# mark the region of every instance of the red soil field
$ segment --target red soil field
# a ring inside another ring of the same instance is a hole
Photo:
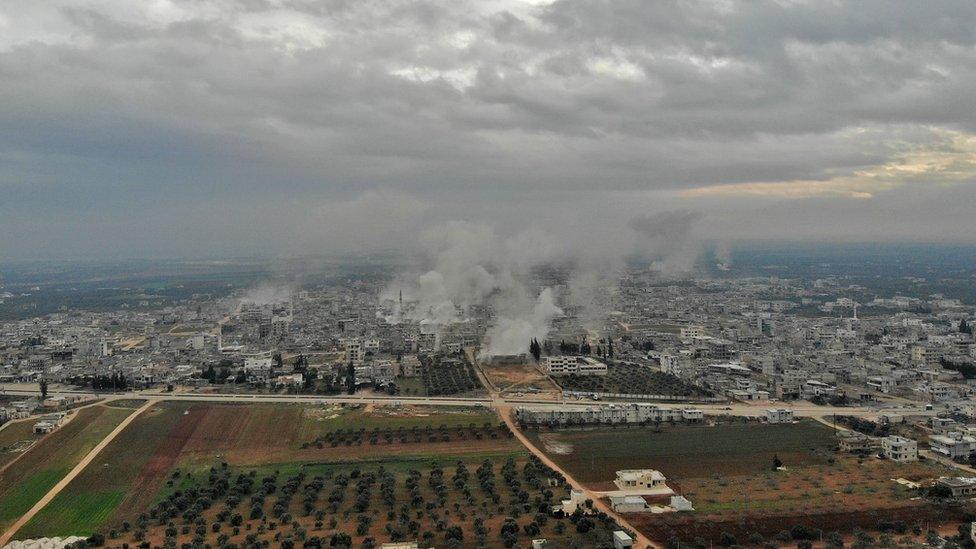
[[[152,455],[142,468],[131,489],[117,509],[118,516],[131,519],[138,515],[138,511],[148,508],[151,504],[157,491],[161,487],[167,476],[180,457],[186,444],[196,430],[207,413],[208,409],[195,407],[189,409],[186,414],[182,416],[174,428],[167,433]]]
[[[225,451],[235,447],[251,415],[251,408],[239,406],[215,406],[207,409],[186,444],[185,449],[186,453],[201,452]]]
[[[625,516],[632,525],[653,540],[664,542],[676,535],[683,541],[692,541],[699,537],[709,541],[718,541],[724,533],[730,533],[743,544],[751,533],[758,532],[769,540],[778,533],[798,525],[823,530],[824,536],[833,531],[849,534],[856,529],[875,531],[880,521],[902,521],[909,529],[916,524],[922,525],[923,530],[949,528],[965,519],[965,510],[957,508],[937,508],[920,502],[894,508],[849,510],[828,513],[784,515],[765,513],[749,513],[725,520],[715,520],[715,517],[697,517],[693,514],[652,515],[648,514],[629,514]]]

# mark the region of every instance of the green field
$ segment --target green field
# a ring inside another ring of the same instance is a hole
[[[396,384],[399,390],[400,395],[415,397],[416,396],[427,396],[427,391],[422,379],[418,377],[414,377],[410,378],[406,377],[400,377],[396,379]]]
[[[205,474],[215,462],[228,461],[233,466],[268,474],[276,470],[283,474],[309,468],[319,471],[339,472],[369,465],[395,470],[429,466],[433,461],[448,466],[459,458],[451,452],[462,442],[443,444],[417,444],[404,451],[396,445],[372,446],[368,444],[301,450],[301,444],[329,431],[357,429],[457,426],[498,424],[498,417],[484,410],[465,408],[383,408],[368,410],[362,406],[310,406],[290,404],[266,404],[244,405],[165,402],[156,405],[142,414],[49,504],[17,533],[19,539],[43,536],[87,535],[104,527],[131,521],[175,487],[165,484],[175,470],[198,477]],[[525,454],[516,440],[504,438],[479,442],[481,451],[461,452],[465,460],[500,459]],[[447,457],[436,454],[448,449]]]
[[[105,405],[109,407],[118,408],[136,409],[140,407],[146,403],[146,400],[142,399],[119,399],[106,402]]]
[[[63,490],[29,522],[17,534],[18,540],[44,536],[88,535],[112,516],[128,496],[133,497],[141,495],[132,488],[138,485],[148,463],[168,437],[188,406],[174,403],[156,406],[140,415],[123,431]]]
[[[698,478],[716,475],[748,474],[770,469],[774,456],[779,457],[787,467],[826,462],[834,443],[833,430],[814,421],[804,421],[797,424],[768,425],[762,424],[725,424],[714,426],[679,426],[662,428],[601,428],[528,433],[533,442],[579,481],[587,483],[601,483],[613,481],[617,470],[633,468],[651,468],[661,470],[669,479]]]
[[[0,528],[5,528],[27,511],[66,474],[96,445],[116,427],[132,410],[94,406],[77,411],[78,415],[57,431],[44,437],[20,459],[10,465],[0,476]]]
[[[25,421],[17,421],[8,423],[0,432],[0,469],[18,457],[23,454],[23,449],[34,441],[39,437],[33,434],[33,427],[34,421],[27,420]]]

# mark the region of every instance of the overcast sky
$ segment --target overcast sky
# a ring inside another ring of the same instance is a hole
[[[976,1],[733,1],[563,0],[559,1],[183,0],[6,0],[0,4],[0,258],[157,256],[312,253],[407,246],[427,224],[456,219],[485,221],[507,230],[538,228],[590,247],[613,238],[636,215],[668,210],[694,211],[701,237],[869,240],[976,240]]]

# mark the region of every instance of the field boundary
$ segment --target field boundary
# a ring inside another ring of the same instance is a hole
[[[112,431],[97,444],[83,459],[28,511],[17,520],[0,538],[0,547],[4,546],[12,539],[16,532],[31,520],[34,516],[57,496],[87,465],[139,415],[156,403],[155,399],[150,399],[141,407],[135,410],[130,414]]]

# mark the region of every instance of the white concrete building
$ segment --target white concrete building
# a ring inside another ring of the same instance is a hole
[[[615,512],[622,513],[636,513],[651,512],[651,507],[643,497],[638,495],[624,495],[620,496],[609,496],[611,507]]]
[[[932,451],[946,456],[952,459],[965,458],[976,451],[976,438],[959,431],[952,431],[942,435],[933,435],[929,437],[929,445]]]
[[[792,409],[781,408],[777,409],[766,409],[766,416],[767,422],[772,424],[785,423],[792,423],[794,420],[794,413]]]
[[[566,516],[574,514],[578,509],[584,512],[588,511],[585,504],[587,498],[582,490],[571,489],[570,494],[568,499],[561,500],[561,505],[556,507],[556,510],[563,512]]]
[[[265,356],[254,356],[245,358],[244,367],[245,376],[249,382],[255,383],[266,382],[270,377],[273,364],[272,358]]]
[[[917,441],[903,437],[893,435],[882,439],[882,453],[885,457],[894,461],[903,462],[914,461],[918,461],[918,452]]]
[[[682,370],[678,356],[669,354],[661,354],[659,360],[660,364],[660,368],[663,373],[676,376],[680,375]]]
[[[528,424],[562,425],[571,424],[637,423],[676,422],[702,422],[704,415],[703,410],[692,408],[667,408],[648,403],[632,403],[628,404],[620,404],[598,405],[560,409],[551,407],[541,408],[520,407],[515,410],[518,420]]]
[[[670,506],[676,511],[693,511],[694,509],[691,501],[683,496],[679,495],[672,495],[670,501]]]
[[[621,490],[643,490],[656,491],[667,487],[666,478],[661,472],[651,469],[637,469],[633,470],[621,470],[616,472],[616,478],[613,483]]]
[[[628,549],[633,547],[633,540],[626,532],[618,530],[613,532],[613,539],[614,549]]]
[[[546,371],[551,375],[567,375],[571,374],[586,375],[605,375],[607,372],[607,365],[590,357],[565,355],[553,356],[546,357]]]

